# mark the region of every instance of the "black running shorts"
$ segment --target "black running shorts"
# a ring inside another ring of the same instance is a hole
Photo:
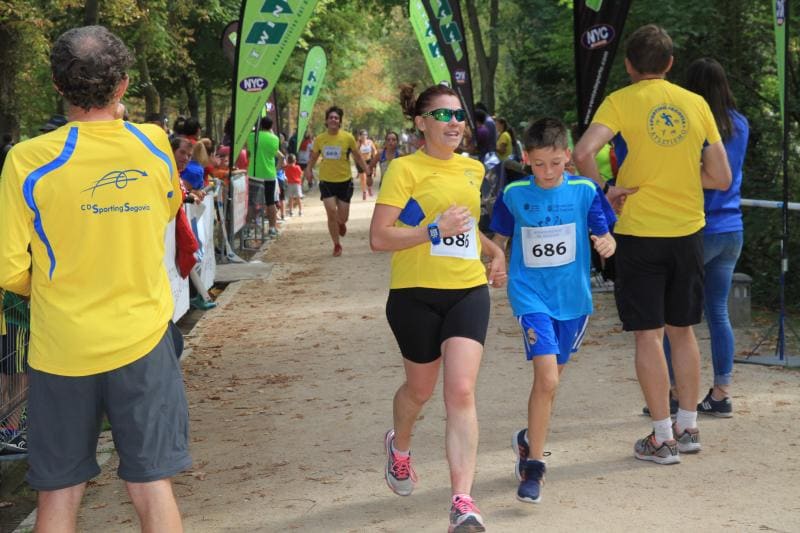
[[[463,337],[472,339],[483,345],[486,338],[489,317],[490,299],[487,284],[467,289],[442,289],[418,288],[390,289],[386,307],[386,315],[404,358],[419,364],[433,362],[441,356],[441,346],[444,341],[453,337]]]
[[[322,201],[327,198],[334,197],[345,203],[350,203],[354,190],[352,179],[344,182],[336,182],[320,181],[319,186]]]
[[[626,331],[656,329],[668,325],[682,327],[698,324],[702,319],[704,284],[703,244],[702,232],[683,237],[640,237],[615,234],[617,242],[616,261],[615,297],[620,318]]]

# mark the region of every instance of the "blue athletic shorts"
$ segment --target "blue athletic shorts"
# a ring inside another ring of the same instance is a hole
[[[588,315],[568,320],[557,320],[543,313],[531,313],[517,317],[522,330],[524,345],[527,359],[531,361],[534,356],[553,354],[557,355],[557,364],[562,365],[567,363],[571,354],[578,351],[582,342],[588,323]]]

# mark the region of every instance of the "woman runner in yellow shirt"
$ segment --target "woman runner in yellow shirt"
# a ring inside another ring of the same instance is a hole
[[[451,475],[452,500],[449,532],[484,531],[483,520],[470,495],[475,470],[478,439],[478,426],[475,402],[475,387],[488,325],[490,302],[487,284],[487,270],[481,262],[481,250],[492,258],[488,267],[488,284],[499,287],[506,281],[504,252],[477,229],[477,220],[480,215],[480,189],[484,169],[480,162],[454,154],[464,135],[465,113],[453,89],[441,85],[428,88],[414,101],[413,86],[404,87],[401,99],[405,111],[425,137],[425,147],[411,155],[394,160],[384,176],[371,223],[370,242],[373,251],[393,251],[390,293],[386,308],[387,317],[402,353],[406,380],[394,396],[393,427],[385,435],[386,462],[385,473],[387,484],[397,495],[408,496],[414,488],[416,476],[410,462],[411,435],[414,423],[437,383],[440,366],[444,363],[444,398],[447,415],[446,430],[446,449]]]

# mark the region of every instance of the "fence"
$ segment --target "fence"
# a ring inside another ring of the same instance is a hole
[[[25,457],[25,442],[26,426],[25,405],[27,393],[27,357],[30,332],[30,311],[28,302],[13,293],[4,292],[2,298],[2,316],[0,316],[0,332],[2,336],[0,346],[0,460],[20,459]]]

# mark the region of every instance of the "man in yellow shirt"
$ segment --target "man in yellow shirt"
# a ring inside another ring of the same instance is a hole
[[[305,178],[310,184],[313,177],[313,168],[318,160],[322,159],[319,173],[321,198],[326,211],[329,233],[334,244],[333,255],[339,257],[343,251],[339,239],[347,233],[346,223],[349,217],[350,202],[354,189],[349,159],[351,155],[360,171],[366,172],[368,167],[360,153],[354,137],[348,132],[340,131],[343,117],[343,110],[335,105],[326,110],[326,131],[315,138],[312,146],[310,159],[305,171]]]
[[[699,350],[692,326],[701,320],[703,304],[703,188],[727,190],[732,179],[724,148],[711,111],[703,98],[668,82],[665,78],[673,63],[671,38],[662,28],[651,24],[637,29],[627,41],[625,65],[633,84],[609,95],[600,106],[591,124],[576,146],[575,159],[580,173],[593,179],[603,188],[612,204],[621,211],[615,230],[617,241],[615,293],[618,311],[625,330],[634,332],[637,375],[652,417],[653,433],[635,443],[634,456],[662,465],[680,462],[679,452],[694,453],[701,449],[696,422],[700,372]],[[618,133],[626,140],[629,151],[617,177],[617,186],[605,185],[600,177],[594,156]],[[671,422],[669,408],[669,380],[662,343],[665,330],[671,343],[680,406],[675,423]]]
[[[16,145],[9,153],[0,178],[0,287],[31,298],[31,332],[29,352],[29,484],[39,492],[36,531],[74,531],[86,482],[100,472],[95,453],[103,413],[109,417],[120,462],[118,473],[125,482],[144,531],[180,531],[183,525],[169,478],[191,465],[188,449],[188,411],[176,349],[180,334],[172,324],[173,302],[164,262],[164,234],[181,205],[179,177],[165,131],[154,124],[133,125],[114,116],[130,81],[126,72],[133,58],[120,39],[99,25],[69,30],[56,40],[50,53],[53,82],[67,103],[67,123],[51,132]]]

